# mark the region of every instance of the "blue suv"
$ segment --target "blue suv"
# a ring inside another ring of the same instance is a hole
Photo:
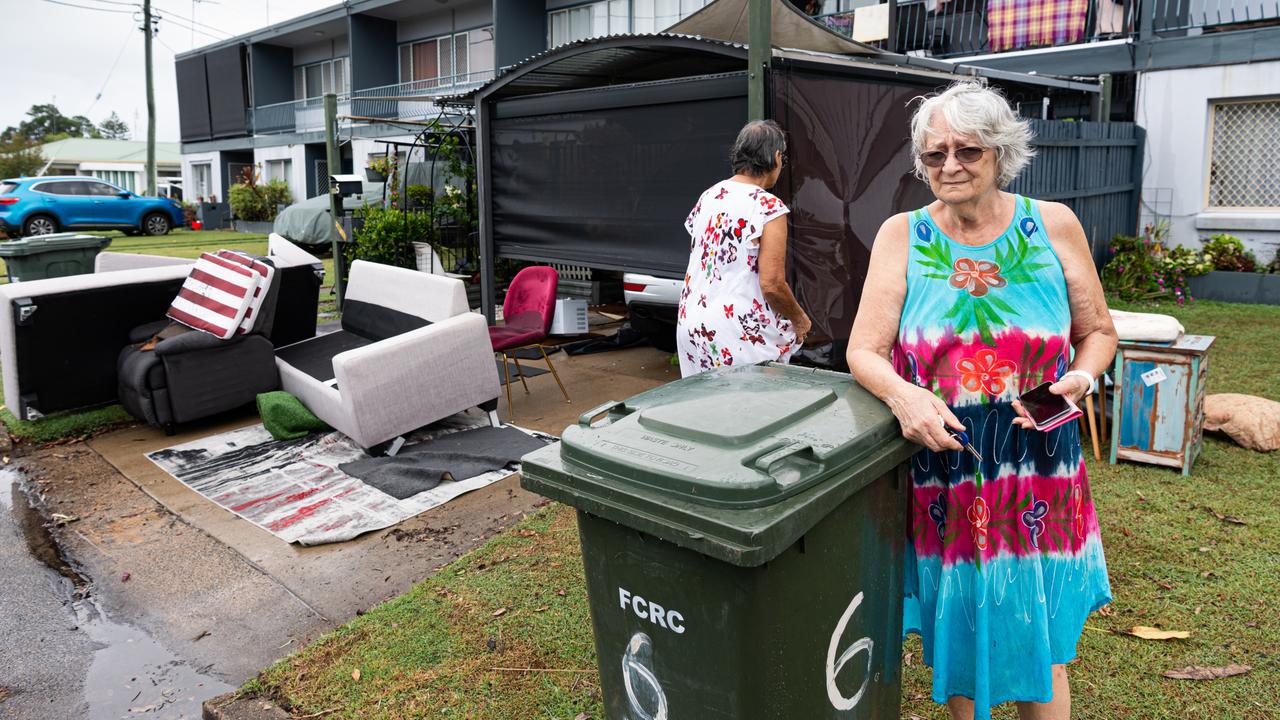
[[[143,197],[93,177],[53,176],[0,180],[0,229],[10,236],[33,236],[78,229],[121,230],[128,234],[166,235],[174,226],[181,226],[185,220],[180,202],[166,198]]]

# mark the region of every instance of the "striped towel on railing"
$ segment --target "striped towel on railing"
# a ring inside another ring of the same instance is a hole
[[[988,0],[987,10],[988,20],[988,40],[991,51],[1000,51],[1033,47],[1065,45],[1079,42],[1083,39],[1088,9],[1088,0]]]
[[[206,252],[202,254],[189,274],[168,312],[167,317],[189,327],[226,340],[236,333],[246,313],[262,277],[242,264]]]

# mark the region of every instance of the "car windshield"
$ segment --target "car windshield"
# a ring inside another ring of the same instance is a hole
[[[18,183],[6,182],[0,182],[0,195],[8,194],[19,187]]]

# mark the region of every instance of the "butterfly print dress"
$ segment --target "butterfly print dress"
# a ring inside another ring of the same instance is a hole
[[[755,363],[768,360],[787,362],[795,350],[796,338],[789,320],[773,311],[762,294],[759,276],[759,241],[766,223],[790,211],[776,196],[755,185],[725,179],[705,191],[684,223],[691,239],[691,253],[678,310],[677,349],[683,377],[725,366]]]

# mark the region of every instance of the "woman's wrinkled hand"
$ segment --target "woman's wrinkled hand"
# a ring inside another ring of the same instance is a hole
[[[1088,392],[1090,385],[1087,380],[1078,375],[1073,375],[1050,385],[1049,392],[1055,395],[1064,396],[1073,403],[1078,405]],[[1013,424],[1026,430],[1036,430],[1035,424],[1019,401],[1014,399],[1012,406],[1018,416],[1013,419]]]
[[[965,427],[941,399],[929,391],[904,381],[901,388],[887,398],[887,404],[898,420],[905,438],[936,452],[962,449],[960,443],[948,434],[944,424],[958,431],[964,431]]]
[[[799,322],[793,321],[792,325],[796,338],[796,347],[803,346],[806,339],[812,328],[812,324],[811,320],[807,314],[803,314]]]

